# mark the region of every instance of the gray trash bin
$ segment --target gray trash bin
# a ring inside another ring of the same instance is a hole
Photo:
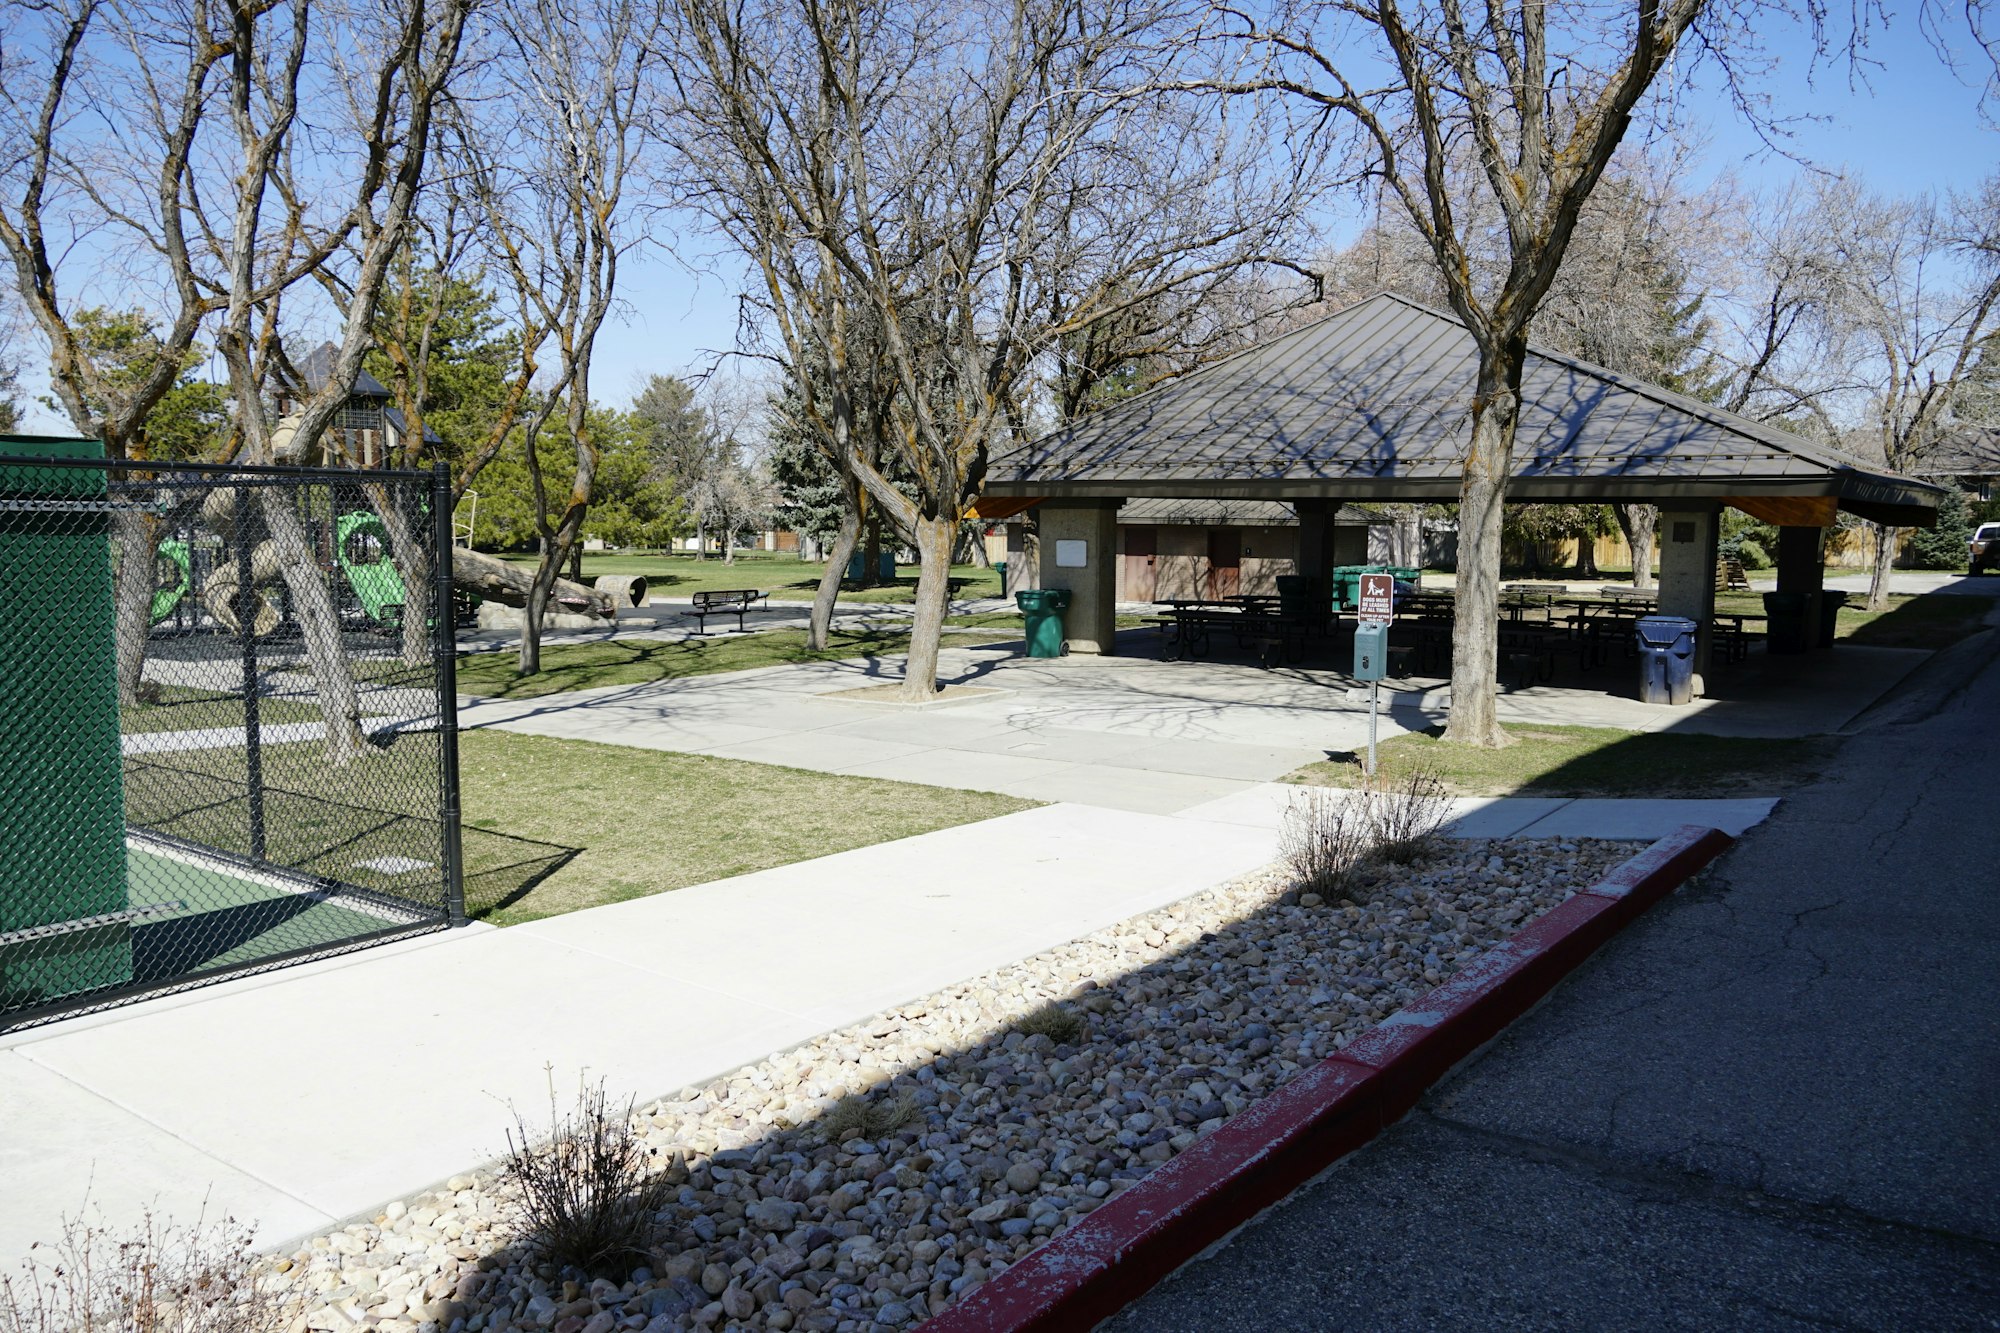
[[[1683,617],[1651,616],[1638,619],[1635,629],[1641,669],[1639,692],[1641,701],[1656,704],[1685,704],[1691,701],[1696,622]]]

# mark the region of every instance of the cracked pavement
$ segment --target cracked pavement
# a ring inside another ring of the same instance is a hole
[[[1111,1327],[1152,1330],[1379,1328],[2000,1328],[2000,909],[2000,845],[1992,815],[2000,784],[2000,631],[1988,631],[1938,656],[1911,678],[1888,721],[1850,737],[1819,782],[1794,794],[1715,866],[1642,918],[1402,1123],[1130,1308]]]

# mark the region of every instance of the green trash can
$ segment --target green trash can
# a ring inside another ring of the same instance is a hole
[[[1065,649],[1063,614],[1071,604],[1071,592],[1066,589],[1035,589],[1016,592],[1016,602],[1024,617],[1024,632],[1029,658],[1052,658],[1064,655]]]
[[[1389,566],[1388,570],[1397,581],[1415,586],[1420,586],[1421,578],[1421,569],[1410,567],[1403,567]]]
[[[1818,629],[1818,646],[1823,649],[1831,649],[1834,645],[1837,634],[1838,613],[1850,598],[1848,592],[1837,590],[1822,590],[1821,595],[1821,617]]]
[[[35,1005],[133,981],[130,926],[118,919],[128,907],[111,518],[105,471],[92,468],[40,468],[0,464],[0,499],[57,505],[0,515],[0,807],[12,812],[5,875],[0,877],[0,1010]],[[98,440],[0,437],[0,457],[104,458]]]
[[[1774,655],[1792,655],[1804,653],[1809,643],[1806,613],[1809,600],[1806,594],[1772,592],[1763,594],[1768,630],[1767,651]]]
[[[1331,572],[1331,607],[1337,611],[1351,610],[1357,605],[1359,592],[1359,576],[1366,572],[1374,572],[1374,566],[1335,566]]]

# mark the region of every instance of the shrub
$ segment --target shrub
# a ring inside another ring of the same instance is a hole
[[[1372,857],[1398,864],[1408,864],[1431,854],[1453,811],[1447,785],[1432,766],[1419,764],[1399,777],[1391,778],[1378,774],[1363,788],[1367,793]]]
[[[1297,888],[1331,900],[1346,896],[1371,847],[1371,831],[1367,797],[1337,789],[1316,787],[1296,792],[1287,808],[1280,831],[1280,853]]]
[[[609,1106],[603,1084],[581,1087],[575,1110],[566,1116],[558,1111],[552,1085],[550,1095],[551,1135],[537,1143],[517,1113],[518,1143],[510,1130],[505,1174],[520,1190],[523,1220],[530,1239],[546,1259],[591,1273],[623,1277],[646,1257],[658,1213],[670,1203],[671,1189],[664,1173],[653,1171],[652,1155],[632,1131],[630,1103],[621,1111]]]
[[[58,1243],[33,1248],[18,1277],[0,1277],[0,1333],[67,1333],[100,1329],[128,1333],[263,1333],[286,1326],[286,1313],[256,1257],[251,1230],[232,1221],[174,1226],[147,1214],[133,1232],[118,1235],[76,1219],[65,1219]]]
[[[1761,570],[1771,567],[1772,560],[1763,546],[1756,540],[1747,537],[1737,542],[1736,553],[1745,570]]]
[[[1081,1036],[1084,1029],[1083,1019],[1059,1004],[1048,1002],[1025,1015],[1013,1024],[1014,1030],[1025,1036],[1045,1035],[1057,1045],[1074,1044]]]
[[[915,1113],[916,1106],[913,1096],[905,1095],[890,1100],[872,1101],[865,1093],[842,1098],[821,1120],[820,1129],[827,1138],[837,1142],[853,1131],[859,1131],[862,1137],[872,1139],[894,1132],[908,1122]]]

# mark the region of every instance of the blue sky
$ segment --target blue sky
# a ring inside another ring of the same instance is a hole
[[[1796,31],[1767,37],[1775,67],[1758,84],[1770,93],[1773,115],[1819,117],[1796,126],[1788,149],[1816,166],[1853,172],[1878,191],[1897,193],[1972,187],[2000,162],[2000,134],[1978,115],[1980,65],[1969,60],[1964,78],[1955,78],[1913,23],[1901,15],[1888,31],[1875,34],[1867,55],[1880,65],[1852,86],[1845,61],[1812,69],[1810,44]],[[737,321],[735,265],[710,236],[692,236],[682,248],[687,264],[659,256],[637,257],[624,267],[621,283],[629,309],[601,335],[593,377],[598,396],[611,403],[627,403],[648,374],[703,371],[734,344]],[[1679,98],[1675,111],[1708,139],[1704,170],[1733,169],[1745,184],[1779,183],[1802,168],[1764,149],[1757,137],[1712,90],[1698,89]],[[29,428],[65,430],[66,422],[31,404]],[[30,395],[45,392],[41,367],[34,365],[24,377]],[[1954,34],[1962,51],[1974,53],[1970,37]],[[748,375],[761,372],[737,362]]]

